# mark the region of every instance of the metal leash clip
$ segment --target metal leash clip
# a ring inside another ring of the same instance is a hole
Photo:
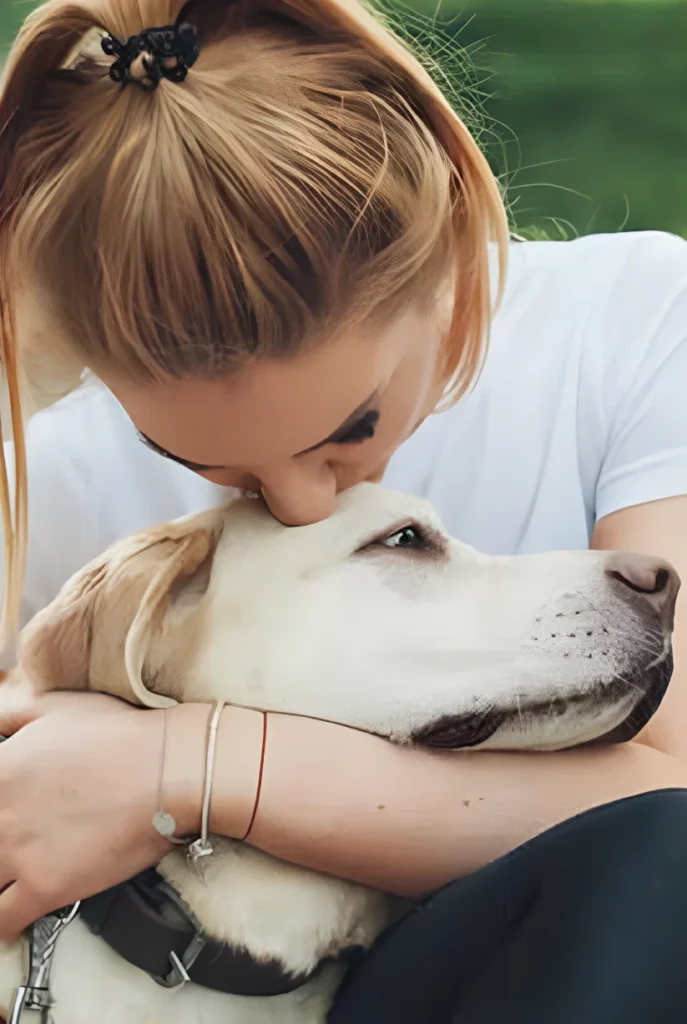
[[[80,902],[43,918],[31,928],[28,935],[29,951],[29,960],[28,981],[17,990],[6,1024],[26,1024],[25,1013],[36,1013],[36,1017],[30,1019],[39,1024],[52,1024],[51,1006],[53,1002],[50,989],[50,976],[56,944],[65,930],[79,914]]]

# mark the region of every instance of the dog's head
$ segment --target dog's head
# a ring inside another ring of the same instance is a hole
[[[593,552],[560,553],[522,557],[487,557],[448,537],[427,503],[364,484],[343,495],[333,518],[314,526],[287,529],[273,520],[260,502],[246,500],[154,530],[116,545],[67,583],[60,596],[25,629],[21,645],[21,665],[39,688],[99,689],[154,708],[176,701],[224,699],[231,703],[327,719],[407,742],[447,747],[555,748],[608,736],[630,738],[652,716],[670,679],[672,619],[679,582],[672,568],[654,559]]]

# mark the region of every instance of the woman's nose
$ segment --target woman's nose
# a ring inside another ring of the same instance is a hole
[[[337,492],[337,483],[335,473],[327,463],[316,466],[308,465],[292,460],[288,465],[260,473],[263,497],[271,512],[279,521],[289,526],[306,526],[326,519],[334,512]]]

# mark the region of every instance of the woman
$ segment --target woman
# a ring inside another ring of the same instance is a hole
[[[23,620],[50,601],[67,577],[114,538],[219,501],[224,486],[259,491],[275,516],[291,526],[327,518],[340,491],[368,478],[429,496],[454,534],[496,554],[570,547],[630,548],[666,557],[687,573],[687,342],[687,245],[662,234],[597,237],[568,243],[510,243],[497,186],[475,143],[418,62],[353,0],[197,3],[180,10],[179,0],[51,0],[30,17],[10,57],[2,103],[0,219],[3,344],[15,438],[15,530],[6,530],[7,604],[11,620],[23,574],[25,471],[19,392],[28,411],[75,387],[86,367],[99,379],[32,419],[26,436],[31,500]],[[250,841],[277,856],[417,898],[462,877],[387,938],[343,993],[332,1020],[463,1020],[635,1021],[658,1006],[662,1022],[683,1019],[687,1000],[675,951],[683,946],[682,862],[687,849],[684,736],[687,725],[687,624],[682,603],[676,633],[677,678],[646,732],[626,746],[550,755],[429,756],[323,723],[271,717],[260,802]],[[159,786],[161,713],[131,710],[104,698],[61,695],[0,717],[0,732],[15,734],[0,752],[0,938],[9,939],[50,910],[114,884],[158,861],[169,845],[150,825]],[[198,830],[207,708],[186,705],[170,713],[165,794],[181,834]],[[219,834],[240,836],[256,793],[234,781],[255,762],[258,737],[247,733],[240,749],[226,741],[236,709],[227,709],[220,723],[211,826]],[[619,976],[641,944],[654,950],[649,975]],[[617,914],[642,895],[651,911],[627,928]],[[482,376],[466,397],[482,359],[493,304],[504,288]],[[609,926],[594,938],[584,933],[592,913]],[[619,927],[627,946],[617,961],[609,953]],[[409,975],[422,995],[417,1006],[406,991]],[[464,929],[474,943],[465,960]]]

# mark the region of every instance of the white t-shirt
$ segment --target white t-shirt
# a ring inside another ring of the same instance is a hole
[[[484,372],[471,394],[447,412],[429,418],[393,457],[384,481],[391,487],[429,497],[452,534],[490,553],[515,553],[587,547],[595,521],[620,508],[687,493],[687,241],[660,232],[591,236],[571,242],[513,242],[505,298],[496,317]],[[91,384],[34,417],[28,428],[30,538],[23,615],[25,621],[52,600],[67,578],[114,541],[133,531],[217,504],[223,490],[145,448],[119,404],[99,385]]]

